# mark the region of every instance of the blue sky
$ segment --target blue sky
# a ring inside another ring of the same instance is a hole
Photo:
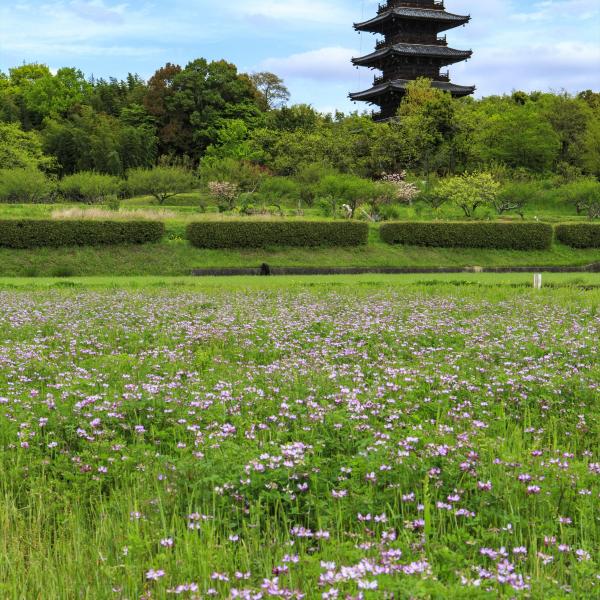
[[[372,73],[366,69],[356,70],[350,64],[350,58],[370,51],[374,44],[374,36],[354,33],[352,23],[374,15],[379,0],[141,0],[0,0],[0,71],[25,62],[44,62],[54,69],[72,65],[95,77],[124,76],[131,70],[146,78],[166,62],[185,63],[197,57],[226,58],[247,72],[270,70],[283,77],[292,93],[292,102],[306,102],[323,111],[363,109],[365,105],[352,105],[346,93],[370,87]],[[572,92],[588,89],[600,90],[600,0],[446,0],[447,11],[473,16],[472,24],[447,32],[451,47],[475,50],[471,61],[451,67],[452,80],[463,85],[476,85],[480,96],[520,89],[529,90],[565,89]]]

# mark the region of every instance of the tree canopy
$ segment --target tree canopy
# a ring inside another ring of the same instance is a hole
[[[587,90],[575,96],[564,93],[519,92],[480,99],[466,98],[458,100],[432,87],[427,79],[411,82],[396,119],[386,123],[374,123],[367,114],[322,114],[309,105],[288,105],[289,93],[282,79],[273,73],[243,74],[231,63],[198,58],[183,66],[167,62],[146,81],[131,72],[124,80],[86,78],[80,70],[69,66],[54,72],[41,63],[25,64],[0,74],[0,168],[37,168],[64,176],[84,170],[119,176],[134,168],[146,169],[166,162],[223,171],[231,161],[278,175],[298,175],[313,165],[345,174],[371,178],[406,170],[426,177],[456,175],[500,167],[536,175],[553,172],[600,177],[600,94]]]

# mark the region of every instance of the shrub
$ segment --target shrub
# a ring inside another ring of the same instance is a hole
[[[36,169],[30,168],[24,168],[22,169],[4,169],[0,170],[0,202],[13,203],[39,203],[47,200],[52,196],[54,189],[54,185],[43,173]]]
[[[310,206],[314,204],[317,197],[319,184],[324,177],[331,175],[335,175],[335,170],[328,166],[321,163],[310,163],[299,166],[294,178],[299,187],[299,193],[302,201],[305,205]]]
[[[294,179],[283,177],[270,177],[263,179],[259,188],[259,192],[263,199],[268,203],[279,205],[283,203],[297,203],[301,199],[300,187]]]
[[[566,245],[576,248],[600,248],[600,223],[572,223],[558,225],[555,229],[557,240]]]
[[[140,244],[160,241],[164,234],[165,228],[163,223],[146,221],[118,221],[68,220],[64,221],[42,220],[0,220],[0,247],[19,249],[25,249],[41,247],[85,246],[131,244]]]
[[[392,204],[381,207],[380,214],[381,220],[386,221],[391,221],[401,219],[405,213],[405,209],[398,205]]]
[[[323,197],[316,198],[315,204],[319,209],[321,215],[327,217],[335,217],[338,211],[339,205],[338,199],[333,196],[327,196]]]
[[[227,181],[237,184],[241,191],[252,193],[256,191],[264,178],[269,176],[269,172],[266,168],[244,160],[239,160],[232,158],[217,159],[213,157],[204,157],[200,164],[199,171],[200,179],[205,185],[212,181]]]
[[[520,215],[523,219],[524,213],[524,209],[527,203],[528,199],[526,194],[521,193],[525,186],[521,183],[517,182],[518,183],[510,183],[503,186],[497,195],[492,201],[492,203],[498,215],[513,211]]]
[[[372,208],[371,212],[374,220],[378,221],[382,219],[381,213],[384,208],[402,199],[402,194],[408,190],[405,187],[399,188],[398,185],[383,181],[385,182],[374,182],[373,187],[374,195],[370,202]],[[406,184],[410,186],[412,184]]]
[[[563,186],[560,190],[563,197],[574,206],[578,214],[586,213],[589,218],[592,219],[600,217],[600,183],[593,178],[583,178]]]
[[[525,250],[547,249],[551,247],[553,236],[553,230],[550,225],[541,223],[462,222],[397,222],[382,225],[380,229],[381,238],[385,243],[452,248],[456,247]]]
[[[500,188],[500,184],[495,180],[491,174],[482,172],[477,172],[453,177],[449,177],[441,181],[433,193],[438,196],[446,198],[454,205],[460,207],[468,218],[474,216],[477,208],[483,205],[493,205]]]
[[[219,211],[222,212],[231,211],[235,207],[236,201],[239,195],[239,188],[238,184],[226,181],[212,181],[208,183],[208,190],[213,200],[216,201]]]
[[[312,247],[321,246],[357,246],[366,244],[368,239],[368,224],[349,221],[344,222],[322,221],[224,221],[222,222],[195,222],[188,225],[187,238],[194,246],[202,248],[257,248],[275,246]]]
[[[512,210],[523,209],[526,205],[533,208],[542,209],[551,206],[556,200],[552,195],[557,191],[554,185],[547,189],[548,181],[540,180],[535,180],[521,181],[512,179],[504,182],[494,203],[496,210],[499,214]]]
[[[161,166],[151,169],[147,169],[139,168],[128,171],[126,189],[130,195],[150,195],[155,197],[160,205],[164,204],[166,200],[177,195],[194,190],[198,185],[197,179],[192,172],[184,168],[175,166]]]
[[[321,197],[332,197],[339,201],[349,205],[352,217],[360,204],[370,202],[377,198],[380,191],[380,187],[372,181],[348,174],[326,175],[321,181],[318,187],[318,192]]]
[[[121,180],[114,176],[88,171],[84,171],[64,177],[59,183],[59,190],[64,199],[71,202],[100,203],[105,202],[109,199],[115,197],[121,188]]]

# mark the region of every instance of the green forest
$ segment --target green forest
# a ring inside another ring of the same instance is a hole
[[[299,211],[314,210],[329,216],[348,216],[379,221],[407,216],[406,206],[415,214],[467,217],[522,215],[533,206],[535,213],[590,218],[600,217],[600,94],[585,90],[575,96],[564,92],[515,92],[501,96],[453,100],[449,94],[433,89],[426,78],[412,83],[395,120],[376,124],[367,113],[321,114],[309,105],[289,105],[289,91],[275,73],[244,74],[228,62],[197,59],[183,67],[168,63],[146,81],[133,73],[124,80],[88,78],[77,68],[62,68],[55,72],[42,64],[25,64],[0,74],[0,201],[12,203],[72,201],[115,203],[134,196],[152,196],[157,204],[170,204],[184,193],[193,193],[186,201],[204,210],[210,204],[220,211],[251,214],[291,207]]]

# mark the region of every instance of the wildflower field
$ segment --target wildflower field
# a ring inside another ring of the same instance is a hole
[[[276,289],[64,289],[0,290],[0,599],[308,598],[342,599],[600,598],[600,291],[592,286],[545,289],[471,285],[307,285]]]

